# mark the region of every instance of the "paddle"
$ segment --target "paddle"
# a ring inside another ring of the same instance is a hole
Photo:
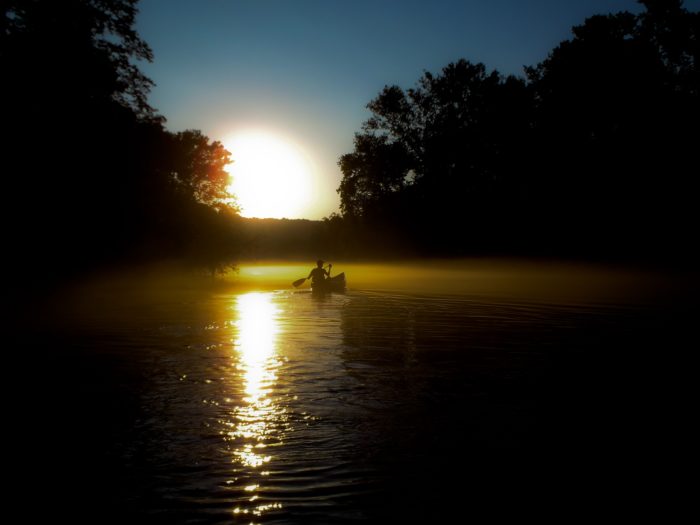
[[[302,278],[293,282],[292,285],[294,288],[298,287],[305,282],[308,278]],[[328,265],[329,269],[329,273],[332,266],[332,263]]]

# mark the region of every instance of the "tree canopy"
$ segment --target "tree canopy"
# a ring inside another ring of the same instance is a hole
[[[134,28],[138,0],[10,0],[3,3],[2,30],[2,45],[3,75],[11,81],[4,83],[5,94],[34,102],[30,106],[21,108],[26,116],[27,110],[40,109],[52,113],[64,108],[74,113],[77,105],[94,107],[113,101],[129,109],[141,118],[154,118],[154,110],[148,105],[147,98],[153,82],[142,73],[134,62],[153,60],[152,50],[140,37]]]
[[[644,12],[593,16],[573,29],[573,37],[557,46],[542,63],[526,68],[524,78],[503,75],[462,59],[445,67],[438,75],[426,71],[412,89],[388,85],[367,106],[372,114],[355,138],[355,149],[338,160],[343,176],[339,189],[343,219],[371,228],[386,227],[422,251],[452,253],[495,251],[555,251],[602,254],[627,251],[635,253],[679,248],[674,239],[682,237],[693,219],[690,188],[692,183],[687,166],[697,164],[693,152],[699,142],[700,101],[698,75],[699,14],[685,9],[681,1],[642,1]]]
[[[147,101],[153,82],[137,67],[140,62],[153,60],[152,51],[135,30],[137,0],[12,0],[2,3],[0,38],[0,102],[2,106],[3,152],[3,217],[8,229],[10,259],[19,272],[66,275],[125,258],[142,257],[185,257],[213,269],[229,263],[233,256],[233,220],[237,211],[227,191],[228,175],[224,168],[232,160],[223,145],[194,130],[172,133],[164,129],[164,120]]]

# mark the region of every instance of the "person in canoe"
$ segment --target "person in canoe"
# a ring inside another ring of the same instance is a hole
[[[324,261],[319,259],[316,263],[318,267],[312,269],[307,279],[311,279],[312,283],[312,286],[321,284],[328,278],[330,278],[330,273],[332,266],[329,262],[328,269],[323,268]]]

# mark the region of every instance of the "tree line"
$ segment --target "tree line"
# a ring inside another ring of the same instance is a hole
[[[643,12],[593,16],[573,30],[573,37],[557,46],[542,63],[526,68],[524,77],[506,76],[464,59],[448,65],[438,74],[425,72],[412,89],[387,85],[368,106],[372,114],[356,137],[354,151],[341,157],[340,212],[318,225],[290,224],[296,240],[288,249],[300,252],[303,244],[331,257],[367,255],[505,253],[677,257],[691,253],[697,217],[693,179],[697,170],[696,149],[700,142],[699,13],[687,11],[679,0],[642,0]],[[3,2],[0,23],[0,81],[3,255],[11,286],[55,281],[113,262],[174,258],[214,271],[227,267],[253,243],[252,251],[284,255],[264,224],[243,226],[227,190],[229,151],[197,130],[169,133],[163,117],[147,102],[153,83],[137,65],[154,57],[134,28],[138,0],[10,0]]]
[[[227,192],[228,175],[224,168],[232,160],[223,145],[194,130],[174,133],[165,130],[164,119],[148,103],[148,94],[154,83],[139,70],[138,63],[153,60],[152,51],[134,30],[137,0],[10,0],[3,3],[0,32],[0,99],[3,131],[2,150],[4,258],[13,274],[29,277],[15,282],[60,280],[105,264],[153,258],[176,258],[215,270],[231,263],[236,252],[234,220],[238,211]]]
[[[426,71],[413,88],[387,86],[368,105],[371,115],[355,138],[353,151],[339,158],[341,213],[328,219],[339,252],[386,250],[434,255],[489,253],[548,254],[605,257],[680,257],[691,253],[697,206],[693,190],[697,169],[697,150],[700,143],[699,13],[688,11],[680,0],[640,0],[643,9],[638,15],[627,12],[594,16],[573,29],[573,38],[560,43],[539,65],[525,68],[525,77],[505,76],[483,65],[462,60],[446,65],[438,75]]]

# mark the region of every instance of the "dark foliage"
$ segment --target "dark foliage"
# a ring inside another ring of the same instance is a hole
[[[480,65],[461,60],[446,66],[438,76],[426,72],[412,90],[389,85],[367,106],[373,114],[355,139],[355,150],[339,159],[343,177],[339,190],[343,219],[360,227],[359,237],[380,229],[400,243],[431,254],[496,253],[530,253],[609,257],[663,257],[684,255],[688,250],[686,239],[695,220],[692,198],[694,153],[700,138],[700,87],[698,76],[699,13],[686,11],[680,1],[644,1],[645,11],[637,16],[628,12],[590,18],[573,30],[573,38],[558,45],[540,65],[526,69],[527,78],[505,77]]]
[[[0,54],[2,116],[3,214],[6,259],[14,272],[32,276],[32,281],[42,285],[107,264],[138,258],[184,258],[213,269],[229,263],[232,257],[232,220],[235,209],[226,199],[227,176],[223,169],[230,160],[227,150],[195,130],[172,134],[163,128],[163,119],[146,102],[152,83],[137,67],[137,61],[152,60],[151,50],[134,29],[137,0],[15,0],[2,3]],[[17,286],[28,285],[20,279]]]

